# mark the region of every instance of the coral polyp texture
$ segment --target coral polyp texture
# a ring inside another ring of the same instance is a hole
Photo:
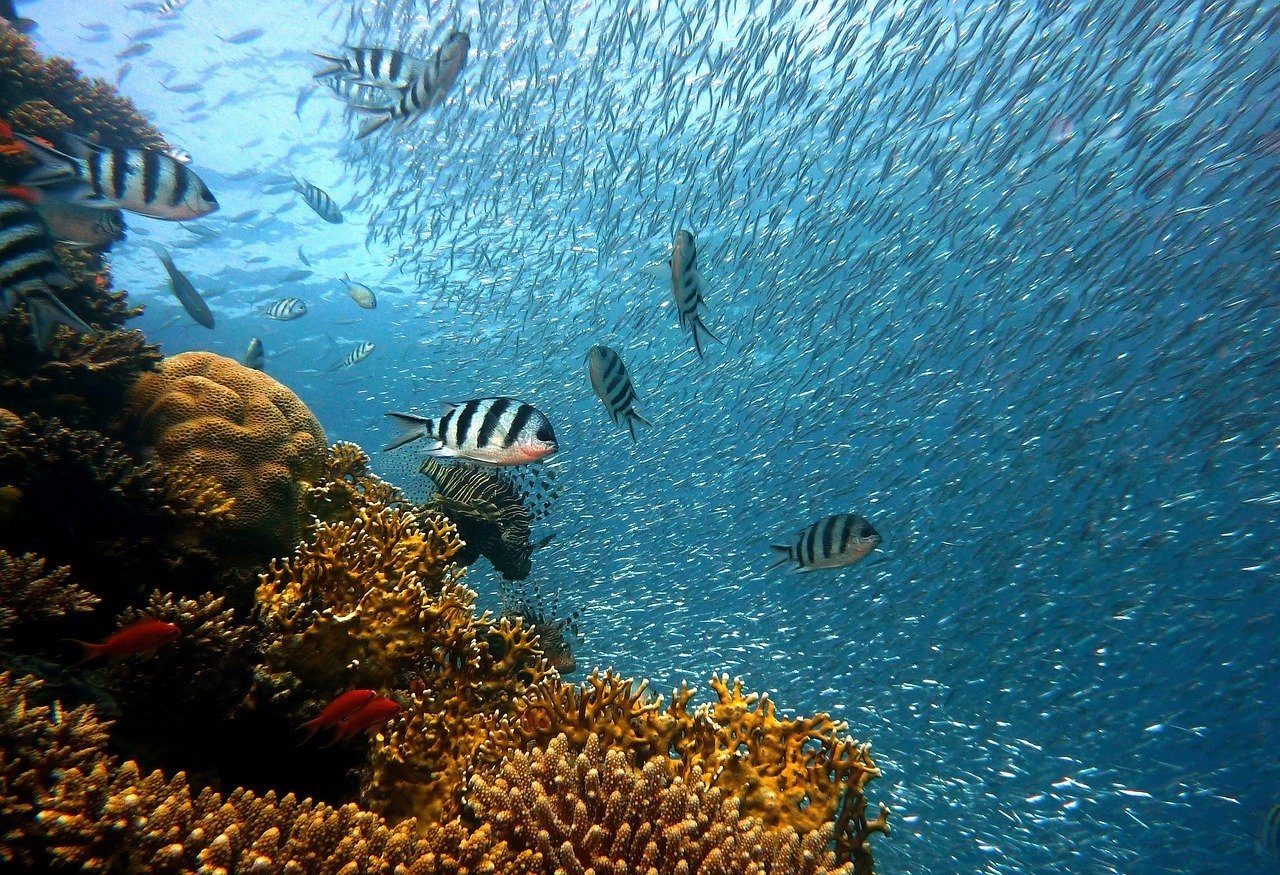
[[[143,374],[128,394],[127,411],[133,436],[165,466],[183,468],[217,480],[234,500],[226,519],[225,535],[251,561],[287,552],[300,537],[306,517],[302,499],[303,484],[317,479],[321,474],[327,443],[322,427],[296,394],[269,376],[223,356],[204,352],[189,352],[164,359],[156,371]]]

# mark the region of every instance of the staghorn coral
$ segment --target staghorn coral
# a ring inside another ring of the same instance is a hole
[[[142,445],[151,449],[165,467],[181,466],[218,481],[235,500],[222,527],[225,555],[237,554],[249,565],[288,551],[301,535],[305,519],[301,484],[319,478],[326,448],[325,432],[296,394],[265,374],[213,353],[189,352],[166,358],[157,371],[143,374],[128,395],[127,412],[131,431]]]
[[[508,583],[503,583],[498,590],[503,616],[518,620],[537,634],[542,649],[549,662],[564,676],[576,670],[577,662],[573,654],[573,648],[565,633],[570,632],[576,639],[581,640],[578,624],[580,610],[561,616],[559,591],[546,598],[538,585],[516,587]]]
[[[15,556],[0,548],[0,646],[10,641],[10,633],[20,619],[27,625],[64,617],[70,614],[91,611],[100,600],[70,581],[70,569],[65,566],[47,571],[45,560],[31,553]]]
[[[0,864],[34,867],[75,866],[86,872],[127,871],[141,874],[183,871],[288,873],[361,872],[413,875],[463,875],[517,871],[503,842],[493,840],[489,827],[470,828],[457,821],[427,827],[421,836],[412,822],[391,826],[378,816],[351,804],[335,807],[272,792],[260,795],[240,788],[225,796],[208,788],[195,790],[181,771],[168,778],[161,770],[145,774],[133,760],[121,764],[106,752],[108,726],[97,720],[91,707],[64,708],[33,703],[42,685],[36,679],[0,674]]]
[[[504,839],[519,860],[536,861],[539,872],[675,873],[716,872],[749,875],[849,875],[852,867],[839,864],[829,847],[831,826],[801,835],[792,830],[767,831],[758,819],[741,817],[739,800],[716,787],[709,787],[696,767],[688,779],[671,775],[659,760],[649,760],[637,768],[624,750],[608,745],[593,733],[579,751],[563,734],[555,737],[545,749],[513,753],[494,777],[473,776],[468,801],[479,820],[492,825],[495,836]]]
[[[306,512],[318,522],[352,521],[359,506],[370,503],[375,503],[388,506],[403,503],[405,498],[399,489],[371,472],[369,456],[357,444],[340,441],[330,447],[325,456],[319,477],[312,483],[303,483],[303,502]]]
[[[0,411],[0,487],[17,492],[16,504],[0,534],[0,546],[14,552],[32,551],[57,564],[70,565],[79,584],[103,599],[109,613],[139,599],[150,581],[176,577],[196,592],[208,589],[222,574],[204,545],[219,524],[218,508],[224,504],[217,483],[185,471],[166,471],[153,464],[139,464],[124,445],[92,430],[68,429],[56,419]],[[95,635],[103,629],[82,629],[82,634]]]

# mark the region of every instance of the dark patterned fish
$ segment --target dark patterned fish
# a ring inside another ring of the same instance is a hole
[[[189,315],[199,324],[206,328],[213,329],[215,322],[213,314],[199,292],[185,275],[176,266],[168,251],[160,244],[149,244],[156,253],[169,275],[171,290]]]
[[[717,343],[722,342],[704,325],[699,310],[705,308],[704,294],[705,282],[697,263],[697,248],[693,234],[686,230],[678,230],[675,235],[670,263],[671,286],[677,310],[680,327],[691,332],[698,357],[703,357],[702,342],[699,332]]]
[[[395,104],[384,112],[376,112],[374,116],[363,124],[356,136],[357,140],[363,138],[391,122],[399,124],[410,123],[429,110],[443,103],[455,83],[466,63],[470,42],[468,34],[456,31],[449,34],[426,69],[409,85],[400,89]]]
[[[435,442],[426,452],[439,458],[463,458],[491,465],[522,465],[545,458],[559,450],[550,421],[545,415],[527,403],[511,398],[497,397],[476,399],[456,404],[447,404],[445,413],[438,421],[412,414],[388,413],[403,429],[401,436],[383,448],[390,451],[422,437]]]
[[[427,61],[398,50],[371,46],[347,46],[341,55],[313,52],[315,56],[327,62],[326,66],[312,74],[317,79],[327,78],[352,81],[382,88],[405,88],[417,80],[428,67]]]
[[[24,303],[28,312],[32,336],[37,348],[46,349],[56,326],[61,324],[80,332],[92,332],[92,328],[68,309],[56,296],[58,291],[72,288],[73,284],[63,271],[54,252],[54,242],[46,225],[30,202],[8,190],[0,190],[0,316],[7,316],[18,302]]]
[[[16,134],[40,165],[23,179],[24,184],[40,187],[71,184],[68,190],[60,188],[58,194],[83,205],[103,209],[117,208],[159,219],[180,221],[208,215],[219,208],[218,202],[201,179],[190,168],[163,151],[100,147],[77,137],[68,137],[70,153],[63,153],[23,134]]]
[[[357,345],[344,359],[335,369],[336,370],[349,368],[368,358],[376,348],[375,344],[370,341],[364,341]]]
[[[590,380],[594,391],[604,404],[615,424],[625,420],[634,444],[636,440],[635,421],[650,425],[649,421],[635,411],[633,407],[636,397],[632,382],[620,355],[609,347],[598,345],[590,349],[587,356]]]
[[[294,190],[302,195],[306,204],[324,220],[332,224],[339,224],[343,222],[343,216],[341,210],[333,199],[324,191],[308,181],[295,178],[293,182]]]
[[[792,561],[798,570],[805,571],[851,566],[861,561],[882,542],[882,538],[865,518],[854,514],[838,514],[822,519],[798,533],[790,545],[771,544],[771,549],[784,555],[770,568],[775,568]]]
[[[577,623],[582,611],[576,610],[566,616],[561,615],[558,592],[549,598],[544,597],[539,586],[517,588],[504,584],[498,588],[503,617],[519,620],[538,635],[544,655],[561,674],[569,674],[576,670],[576,660],[566,632],[572,633],[574,638],[581,642],[581,634]]]
[[[289,297],[271,304],[264,312],[270,318],[280,321],[290,321],[303,317],[308,311],[307,305],[301,299],[294,297]]]

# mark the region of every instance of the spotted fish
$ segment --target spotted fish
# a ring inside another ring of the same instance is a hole
[[[461,458],[492,465],[520,465],[536,461],[555,453],[558,447],[552,425],[545,415],[527,403],[506,397],[476,399],[447,405],[445,412],[438,421],[412,414],[388,413],[402,427],[402,434],[383,449],[391,450],[421,438],[433,441],[427,453],[440,458]]]
[[[882,538],[865,518],[854,514],[837,514],[825,518],[809,526],[797,534],[790,545],[772,544],[771,549],[782,555],[771,568],[775,568],[792,561],[798,570],[803,571],[851,566],[861,561],[882,542]]]
[[[702,341],[699,332],[717,343],[722,342],[704,325],[699,310],[705,308],[704,294],[705,281],[698,267],[696,242],[692,233],[682,229],[675,233],[670,264],[671,287],[677,310],[680,327],[691,332],[698,357],[703,357]]]
[[[83,205],[103,209],[120,209],[158,219],[177,221],[199,218],[220,208],[217,200],[204,183],[189,167],[163,151],[142,149],[109,148],[92,144],[78,137],[68,137],[69,153],[60,152],[28,136],[17,134],[39,165],[23,179],[23,184],[39,187],[59,186],[59,194]]]
[[[587,357],[590,380],[594,391],[601,400],[615,423],[625,420],[634,444],[636,440],[635,421],[650,425],[649,421],[635,411],[633,405],[637,397],[631,379],[619,354],[608,346],[596,345],[589,350]]]

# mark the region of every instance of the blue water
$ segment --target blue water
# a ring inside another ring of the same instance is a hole
[[[561,499],[537,532],[558,534],[535,558],[533,580],[583,611],[578,664],[649,678],[658,691],[727,671],[796,712],[831,711],[872,744],[884,777],[869,792],[893,808],[893,836],[874,840],[880,872],[1277,872],[1280,857],[1257,840],[1265,810],[1280,800],[1280,525],[1280,7],[1270,2],[719,3],[522,2],[255,4],[192,0],[119,86],[181,148],[222,203],[205,239],[174,225],[130,216],[130,241],[112,251],[115,280],[148,308],[137,324],[168,353],[201,348],[239,357],[255,335],[267,348],[267,371],[300,394],[335,438],[375,449],[390,438],[386,410],[438,413],[442,402],[503,393],[535,403],[556,424]],[[471,33],[471,59],[447,105],[404,130],[352,142],[357,125],[324,90],[294,109],[318,64],[308,53],[358,42],[430,47],[450,25]],[[39,22],[39,46],[114,82],[127,35],[157,22],[145,12],[42,0],[21,7]],[[865,514],[886,540],[876,555],[852,569],[795,576],[769,570],[769,545],[836,511]],[[676,321],[669,288],[646,274],[682,226],[698,235],[710,326],[723,340],[700,361]],[[626,360],[651,427],[634,446],[590,391],[583,357],[595,342],[612,345]],[[167,244],[216,313],[214,332],[190,322],[141,237]],[[326,225],[289,190],[289,174],[310,179],[346,208],[344,225]],[[285,295],[304,298],[311,312],[297,322],[271,322],[259,310]],[[346,272],[379,292],[376,311],[358,310],[338,280]],[[482,559],[467,579],[493,607],[498,580]],[[362,340],[378,345],[369,360],[330,371]],[[315,274],[284,283],[302,249]],[[266,34],[239,46],[218,39],[254,26]],[[84,41],[90,20],[110,25],[109,41]],[[404,461],[374,453],[380,471],[402,472]]]

